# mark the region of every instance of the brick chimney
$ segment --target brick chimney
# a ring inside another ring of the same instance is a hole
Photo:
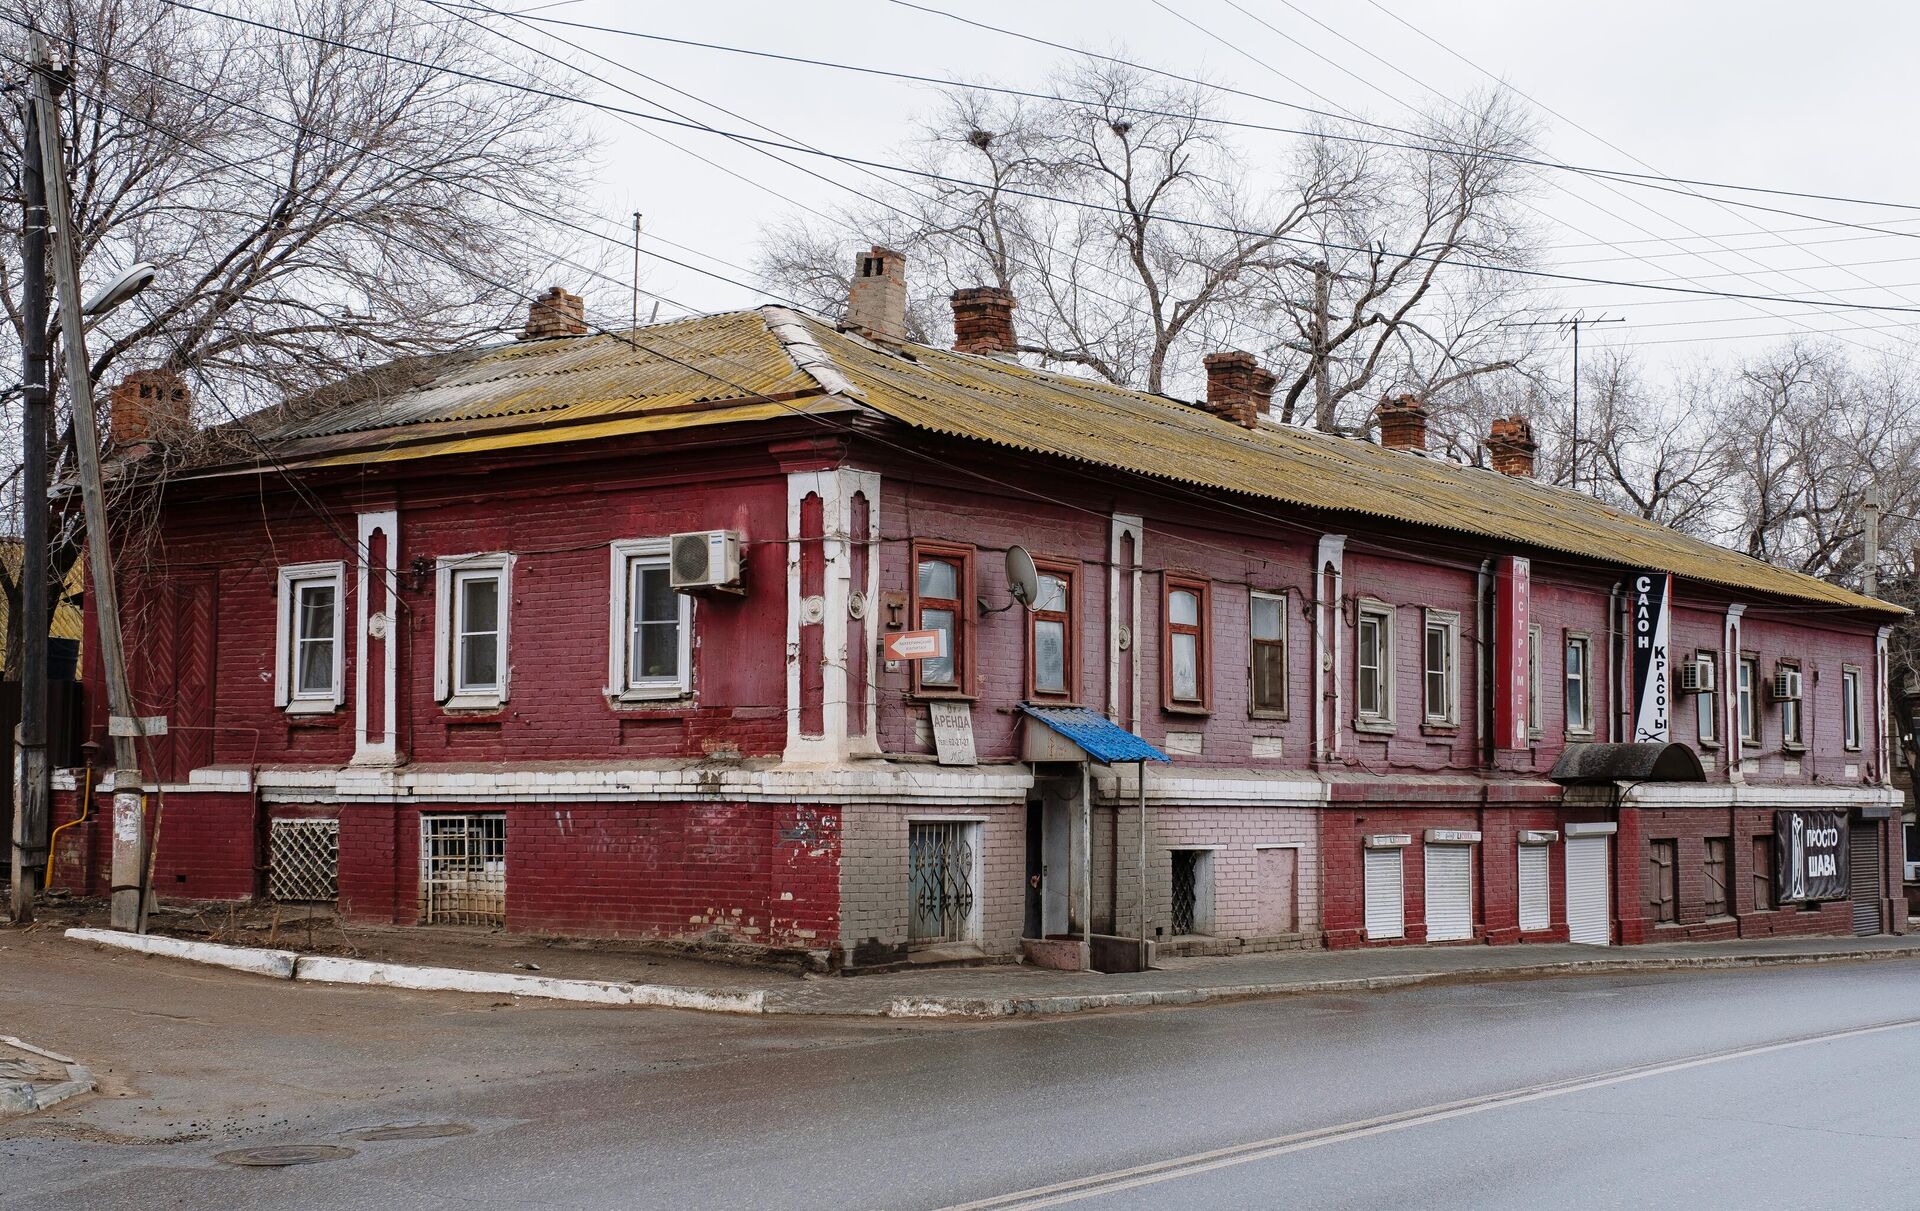
[[[184,380],[175,370],[149,369],[130,373],[109,392],[109,438],[112,446],[124,456],[138,458],[155,446],[180,438],[193,430],[190,393]]]
[[[1486,445],[1494,468],[1502,474],[1523,478],[1534,478],[1537,446],[1532,434],[1530,424],[1523,416],[1494,418]]]
[[[1241,350],[1208,354],[1203,360],[1207,375],[1207,393],[1203,406],[1208,412],[1252,429],[1270,402],[1275,376],[1260,367],[1253,354]]]
[[[1017,346],[1012,314],[1017,304],[1011,292],[999,287],[977,287],[955,291],[950,297],[955,335],[953,349],[958,352],[989,355],[1012,355]]]
[[[906,257],[899,252],[875,245],[866,252],[857,254],[854,276],[849,291],[846,326],[875,342],[900,345],[906,341]]]
[[[1427,450],[1427,431],[1428,411],[1424,401],[1413,395],[1407,394],[1383,399],[1376,411],[1379,428],[1379,441],[1383,448],[1423,453]]]
[[[520,339],[535,340],[564,336],[585,335],[588,330],[585,320],[583,299],[559,286],[552,286],[529,306],[528,321]]]

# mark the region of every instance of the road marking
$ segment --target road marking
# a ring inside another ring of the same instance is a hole
[[[1918,1017],[1625,1068],[1604,1073],[1523,1087],[1235,1145],[949,1206],[941,1211],[994,1211],[1016,1207],[1020,1211],[1048,1207],[1330,1145],[1507,1107],[1725,1062],[1824,1043],[1920,1026]]]

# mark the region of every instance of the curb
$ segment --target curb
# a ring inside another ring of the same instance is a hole
[[[67,1080],[46,1086],[40,1086],[27,1082],[0,1083],[0,1117],[12,1117],[37,1112],[94,1090],[95,1082],[89,1069],[68,1057],[31,1045],[11,1036],[0,1036],[0,1042],[16,1049],[40,1056],[64,1066]]]
[[[403,965],[226,945],[101,929],[73,928],[64,932],[71,939],[287,980],[526,997],[596,1005],[667,1008],[719,1013],[800,1016],[880,1016],[902,1019],[1038,1017],[1100,1010],[1174,1006],[1281,996],[1374,991],[1445,982],[1587,974],[1625,974],[1898,960],[1920,957],[1920,948],[1777,954],[1676,956],[1584,960],[1275,983],[1040,996],[896,997],[882,1005],[835,1007],[784,1004],[780,994],[758,989],[744,992]]]
[[[766,991],[730,992],[691,988],[402,965],[192,941],[157,935],[141,935],[106,929],[75,928],[64,931],[69,939],[287,980],[529,997],[592,1004],[672,1008],[736,1014],[765,1013]]]
[[[1101,994],[1064,994],[1038,997],[896,998],[885,1008],[884,1016],[899,1018],[980,1018],[1046,1016],[1104,1009],[1142,1008],[1270,997],[1382,990],[1420,985],[1495,978],[1727,969],[1920,958],[1920,950],[1871,951],[1739,956],[1672,956],[1627,960],[1581,960],[1497,968],[1478,968],[1325,980]]]

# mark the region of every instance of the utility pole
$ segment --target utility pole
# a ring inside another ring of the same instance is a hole
[[[38,107],[30,95],[24,107],[24,152],[20,175],[23,191],[23,438],[22,557],[20,569],[21,689],[20,719],[16,736],[15,805],[11,863],[12,919],[18,925],[32,921],[34,896],[46,866],[51,790],[46,744],[48,596],[48,495],[47,444],[50,404],[50,359],[47,345],[49,298],[47,270],[48,211],[39,147]]]
[[[1877,594],[1877,568],[1879,553],[1879,521],[1884,505],[1881,491],[1877,484],[1868,488],[1861,507],[1864,525],[1864,544],[1862,578],[1863,592],[1869,596]]]
[[[1572,378],[1570,462],[1570,486],[1578,492],[1580,485],[1580,448],[1581,442],[1579,390],[1580,332],[1582,326],[1625,322],[1624,317],[1604,317],[1588,319],[1581,313],[1577,313],[1554,320],[1515,322],[1502,323],[1501,327],[1522,328],[1549,326],[1562,329],[1570,328],[1572,336]],[[1597,474],[1594,481],[1597,489]]]
[[[633,240],[632,244],[631,311],[631,328],[636,331],[639,326],[638,321],[639,288],[638,283],[640,267],[640,245],[642,226],[642,213],[637,211],[632,214]]]
[[[1323,259],[1314,266],[1314,325],[1311,353],[1315,403],[1315,428],[1323,432],[1331,432],[1334,421],[1329,379],[1330,302],[1331,268]]]
[[[110,922],[115,929],[131,930],[140,927],[145,841],[140,772],[135,747],[141,725],[134,712],[125,663],[89,364],[86,349],[71,205],[59,133],[57,80],[50,43],[37,33],[32,36],[30,55],[35,108],[40,138],[40,159],[51,222],[53,272],[57,287],[78,472],[83,500],[89,573],[88,594],[95,607],[98,645],[105,673],[114,756]],[[45,631],[45,619],[27,619],[28,624]]]

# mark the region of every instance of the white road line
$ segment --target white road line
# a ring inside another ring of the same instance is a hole
[[[1829,1042],[1920,1026],[1920,1017],[1717,1052],[1503,1091],[1192,1154],[950,1206],[941,1211],[989,1211],[1044,1208],[1293,1153],[1497,1109],[1725,1062]]]

